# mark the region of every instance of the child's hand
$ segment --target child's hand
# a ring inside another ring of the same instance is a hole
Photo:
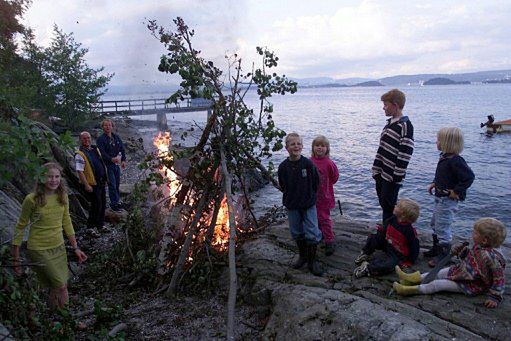
[[[428,187],[428,191],[431,196],[433,194],[433,190],[435,187],[435,183],[431,183]]]
[[[459,196],[453,191],[455,190],[449,190],[449,198],[455,200],[459,200]]]
[[[78,258],[79,263],[82,263],[86,261],[88,257],[87,256],[84,252],[79,249],[75,249],[75,253]]]
[[[484,303],[485,307],[488,308],[493,308],[497,307],[497,302],[494,301],[490,299],[487,299]]]

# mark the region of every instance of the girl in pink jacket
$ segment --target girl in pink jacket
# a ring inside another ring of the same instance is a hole
[[[312,143],[312,153],[311,160],[319,171],[320,179],[320,183],[317,194],[317,200],[316,204],[319,227],[322,233],[325,246],[325,253],[328,257],[333,254],[335,250],[333,229],[333,225],[330,216],[330,210],[335,207],[334,193],[333,186],[338,180],[339,176],[339,172],[337,167],[334,162],[330,159],[330,144],[328,140],[325,136],[320,135],[315,138]]]

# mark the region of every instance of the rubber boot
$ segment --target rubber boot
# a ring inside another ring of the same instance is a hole
[[[431,248],[427,251],[423,253],[424,257],[430,258],[433,257],[438,256],[441,250],[439,246],[439,242],[438,238],[436,234],[434,234],[432,235],[433,239],[433,244]]]
[[[315,260],[316,256],[317,244],[313,244],[311,243],[307,245],[307,256],[308,268],[311,273],[316,276],[322,276],[323,272],[319,265]]]
[[[299,256],[298,260],[294,263],[292,267],[295,269],[299,269],[304,266],[307,262],[307,245],[306,240],[302,239],[300,240],[296,240],[299,252]]]
[[[436,258],[433,258],[435,259],[429,261],[428,264],[431,267],[435,267],[441,260],[449,255],[450,255],[451,245],[450,243],[442,243],[438,245],[440,249],[440,251]]]
[[[416,285],[421,283],[421,275],[419,271],[417,271],[413,273],[406,273],[403,271],[401,269],[397,264],[395,267],[395,271],[399,278],[399,283],[406,286]]]
[[[417,285],[409,286],[403,285],[397,282],[393,282],[393,288],[396,293],[400,295],[406,296],[419,294],[419,286]]]

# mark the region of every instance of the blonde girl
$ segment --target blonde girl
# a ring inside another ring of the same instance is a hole
[[[459,251],[461,261],[457,264],[441,270],[434,281],[426,284],[420,284],[427,274],[414,273],[408,274],[404,272],[396,265],[396,272],[401,282],[393,284],[394,290],[400,295],[429,294],[441,291],[462,292],[470,296],[486,293],[487,297],[484,304],[487,308],[494,308],[502,301],[505,288],[505,278],[504,274],[505,260],[503,256],[496,248],[500,247],[505,240],[507,235],[506,228],[502,222],[493,218],[480,218],[474,225],[472,236],[473,247],[466,247]]]
[[[50,162],[42,165],[46,172],[43,180],[37,182],[33,193],[28,194],[23,202],[19,219],[15,228],[12,246],[16,272],[20,274],[20,248],[26,227],[30,224],[27,246],[27,254],[31,261],[36,264],[34,269],[41,284],[50,289],[50,307],[64,307],[68,302],[68,292],[67,288],[68,274],[67,256],[62,231],[66,234],[80,263],[84,262],[88,257],[78,247],[69,213],[69,204],[66,187],[64,181],[61,177],[61,168],[58,164]]]
[[[428,263],[432,267],[436,265],[438,261],[448,255],[451,247],[452,235],[451,229],[458,206],[459,201],[465,201],[467,190],[473,182],[475,177],[474,174],[464,159],[460,155],[464,146],[463,134],[460,128],[454,127],[440,129],[437,135],[437,148],[441,153],[436,169],[434,181],[429,185],[428,190],[430,194],[434,193],[435,199],[434,208],[431,222],[431,226],[433,230],[433,244],[432,248],[424,253],[424,257],[437,257]]]
[[[325,246],[325,253],[328,257],[333,254],[335,250],[333,228],[333,224],[330,215],[330,210],[335,207],[334,193],[333,186],[338,180],[339,176],[339,172],[337,167],[334,162],[330,159],[330,144],[328,140],[325,136],[320,135],[315,138],[312,143],[312,154],[311,159],[318,170],[320,178],[320,182],[317,193],[317,199],[316,204],[319,227],[322,233]]]

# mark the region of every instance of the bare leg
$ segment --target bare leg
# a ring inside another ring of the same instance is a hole
[[[68,294],[67,285],[61,286],[63,287],[52,289],[50,291],[50,307],[53,308],[62,308],[68,304],[69,297]]]

